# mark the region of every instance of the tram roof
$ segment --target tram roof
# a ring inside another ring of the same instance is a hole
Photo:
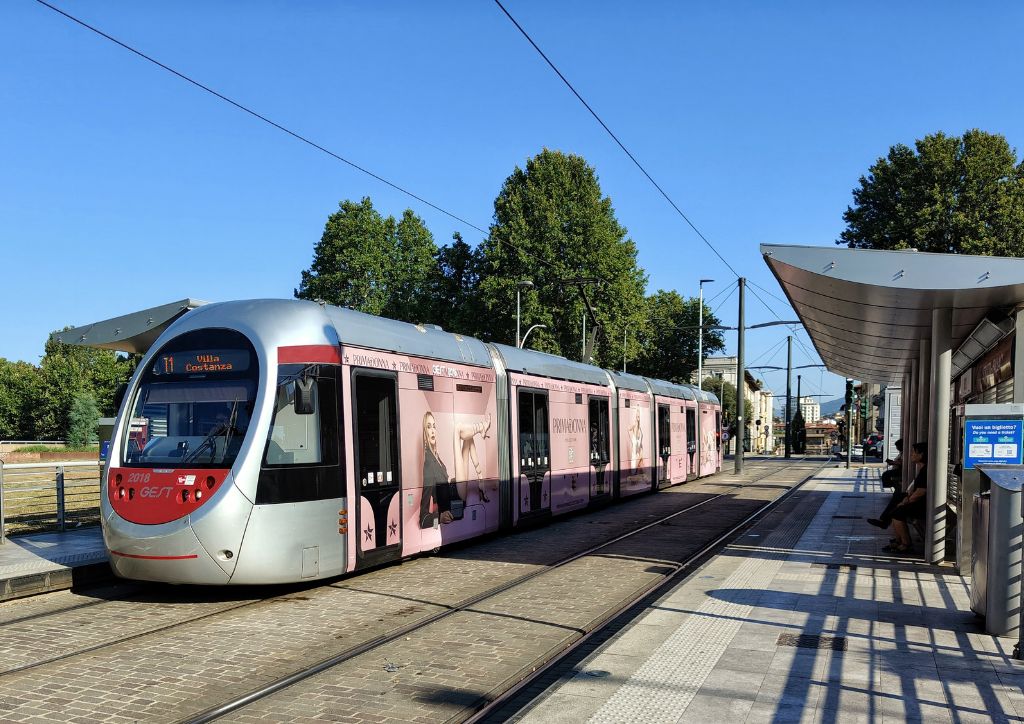
[[[682,385],[651,378],[646,378],[653,391],[657,395],[679,399],[692,400],[696,400],[698,391],[688,385]]]
[[[991,312],[1005,314],[1024,299],[1024,259],[999,257],[928,253],[911,250],[889,251],[762,244],[761,253],[797,313],[827,368],[836,374],[867,382],[897,384],[919,353],[921,339],[931,338],[932,309],[952,308],[951,348],[956,350]],[[995,333],[1008,331],[1004,324]]]
[[[439,326],[431,324],[415,324],[379,317],[347,308],[326,306],[327,313],[334,324],[341,342],[345,344],[446,361],[489,367],[493,367],[493,362],[484,343],[474,338],[445,331]]]
[[[616,387],[622,389],[645,392],[649,392],[649,386],[646,378],[638,375],[612,370],[608,370]]]
[[[498,351],[508,370],[527,374],[604,386],[609,386],[608,375],[600,368],[539,351],[519,348],[496,343],[491,344]]]
[[[167,327],[190,310],[207,303],[203,301],[187,298],[181,300],[55,333],[51,337],[63,343],[107,349],[136,354],[141,354],[146,352]]]

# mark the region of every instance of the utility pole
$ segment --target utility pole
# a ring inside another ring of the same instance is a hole
[[[785,438],[784,442],[785,450],[784,454],[786,459],[790,459],[792,450],[791,441],[791,388],[792,366],[792,336],[787,336],[787,371],[786,394],[785,423]]]
[[[627,331],[626,327],[624,324],[623,337],[623,368],[622,370],[624,374],[626,371],[626,353]]]
[[[587,347],[586,340],[586,321],[587,313],[584,309],[582,317],[583,320],[582,325],[582,337],[581,354],[583,355],[581,361],[585,364],[589,363],[586,358]]]
[[[734,473],[740,474],[743,469],[743,445],[745,428],[744,409],[745,375],[744,344],[744,326],[745,278],[739,277],[738,282],[739,300],[737,334],[737,373],[736,398],[737,402],[736,413],[736,448]]]
[[[851,466],[852,449],[853,431],[853,418],[852,414],[853,402],[853,379],[846,379],[846,386],[845,396],[846,406],[846,427],[847,441],[846,462],[845,466],[848,470]]]
[[[699,282],[699,314],[698,337],[698,389],[701,391],[703,378],[702,371],[702,361],[703,315],[703,284],[713,282],[713,279],[701,279]]]

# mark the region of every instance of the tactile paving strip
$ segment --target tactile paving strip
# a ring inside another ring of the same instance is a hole
[[[696,615],[688,617],[680,626],[589,720],[597,724],[675,722],[690,703],[750,613],[759,595],[768,588],[794,545],[800,538],[810,520],[805,518],[804,525],[782,526],[767,536],[756,557],[748,558],[721,584],[721,588],[750,592],[745,602],[709,599],[700,605]],[[732,549],[733,554],[741,554],[740,550]]]

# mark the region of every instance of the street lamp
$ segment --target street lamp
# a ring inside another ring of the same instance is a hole
[[[529,280],[522,280],[517,283],[516,296],[517,301],[516,312],[516,344],[517,348],[522,348],[522,341],[520,335],[520,321],[521,311],[520,298],[521,290],[525,288],[534,288],[534,283]]]
[[[698,389],[702,389],[702,347],[703,325],[703,284],[713,282],[713,279],[699,279],[699,324],[698,328],[699,332],[698,349]]]
[[[548,327],[544,324],[536,324],[531,326],[523,337],[521,342],[520,347],[524,346],[529,335],[534,329],[543,329]]]

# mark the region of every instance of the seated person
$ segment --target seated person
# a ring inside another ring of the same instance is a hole
[[[887,459],[886,461],[891,467],[882,473],[881,478],[881,483],[883,487],[894,488],[899,488],[902,477],[902,447],[903,441],[901,437],[894,443],[898,453],[895,459]]]
[[[926,510],[927,472],[926,464],[927,452],[927,444],[923,442],[912,444],[911,461],[917,473],[912,484],[904,496],[893,505],[892,500],[883,515],[887,517],[882,520],[869,519],[869,523],[881,527],[887,527],[891,522],[895,535],[893,541],[887,546],[883,548],[886,552],[901,553],[909,551],[912,545],[909,534],[908,521],[924,517]],[[896,500],[899,491],[892,496]]]

